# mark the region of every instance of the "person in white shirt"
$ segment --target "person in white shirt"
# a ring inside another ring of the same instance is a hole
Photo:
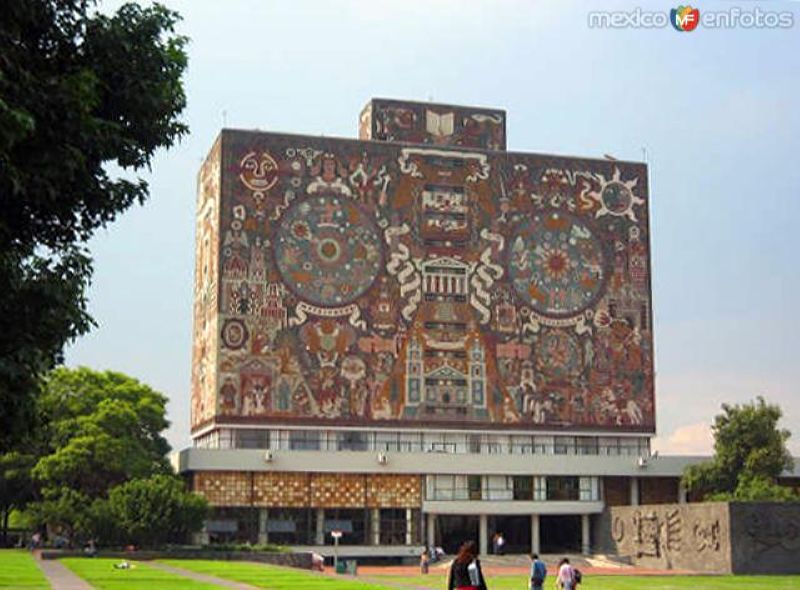
[[[556,580],[557,587],[559,587],[565,590],[575,590],[575,578],[574,569],[570,564],[568,559],[564,557],[559,564],[558,572]]]

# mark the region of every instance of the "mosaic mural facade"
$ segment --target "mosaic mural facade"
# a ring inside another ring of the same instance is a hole
[[[503,129],[491,145],[500,149],[464,149],[463,132],[442,133],[440,146],[419,137],[417,145],[224,130],[201,171],[198,204],[193,385],[193,424],[277,421],[296,424],[456,425],[468,423],[490,428],[654,431],[653,360],[646,166],[642,164],[504,152],[504,112]],[[470,119],[466,109],[452,111],[455,122]],[[447,115],[446,107],[433,105],[438,116]],[[478,142],[489,142],[493,134],[486,131]],[[409,102],[409,111],[425,106]]]

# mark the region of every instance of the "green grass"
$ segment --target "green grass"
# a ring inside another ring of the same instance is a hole
[[[580,590],[735,590],[800,590],[800,576],[594,576],[586,575],[583,584],[579,586]],[[444,575],[432,574],[427,576],[402,577],[396,576],[373,576],[372,579],[418,587],[437,589],[446,588]],[[487,576],[487,585],[492,590],[525,590],[528,586],[524,575],[512,576]],[[546,590],[554,588],[551,575],[545,585]]]
[[[205,590],[219,587],[214,585],[198,582],[188,578],[159,570],[140,562],[131,562],[134,568],[126,570],[118,570],[112,566],[121,560],[109,558],[67,558],[60,560],[63,564],[94,587],[101,590],[141,590]]]
[[[29,552],[24,550],[0,550],[0,588],[26,588],[48,589],[50,586]]]
[[[305,571],[246,562],[202,560],[163,560],[164,564],[243,583],[270,590],[386,590],[391,587],[346,579],[339,579]]]

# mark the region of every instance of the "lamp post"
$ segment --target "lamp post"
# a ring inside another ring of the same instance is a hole
[[[334,572],[338,573],[338,548],[339,540],[343,534],[341,530],[332,530],[331,535],[334,540]]]

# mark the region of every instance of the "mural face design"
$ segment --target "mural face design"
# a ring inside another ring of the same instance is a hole
[[[654,427],[653,373],[646,168],[639,164],[461,149],[466,132],[491,123],[486,115],[435,107],[435,117],[413,106],[395,105],[379,114],[381,126],[424,130],[438,138],[434,146],[365,142],[225,130],[212,158],[221,174],[213,217],[207,204],[198,215],[198,228],[216,220],[201,236],[212,245],[201,257],[219,266],[205,272],[216,281],[197,281],[194,367],[195,428],[214,419],[311,424],[441,425],[480,424],[481,428],[630,430],[649,433]]]
[[[276,263],[284,282],[299,298],[321,306],[340,306],[356,300],[370,287],[381,270],[382,262],[381,245],[377,229],[369,218],[355,204],[333,195],[311,197],[296,204],[285,214],[283,223],[277,234],[274,247]]]

